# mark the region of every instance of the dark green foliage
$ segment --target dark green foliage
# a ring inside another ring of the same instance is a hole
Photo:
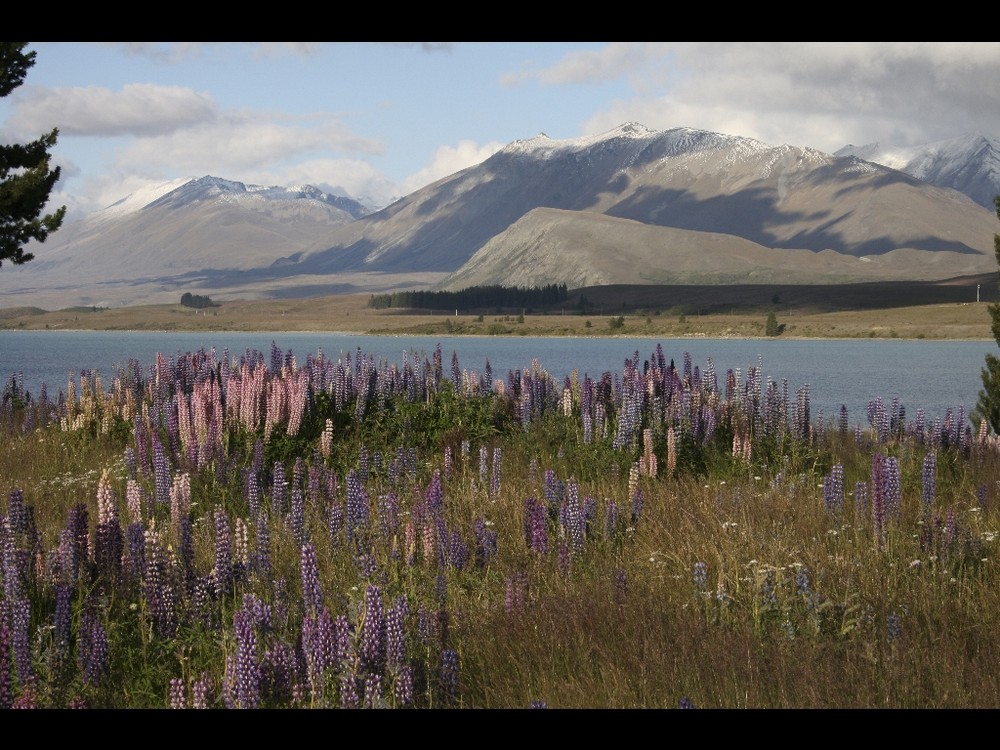
[[[181,296],[180,304],[183,306],[199,309],[218,306],[218,304],[213,302],[210,297],[206,296],[196,295],[186,292]]]
[[[17,265],[33,260],[34,254],[24,252],[24,246],[31,241],[44,242],[50,232],[56,231],[61,225],[66,210],[64,206],[52,213],[43,214],[52,189],[60,175],[60,167],[50,168],[50,150],[56,143],[58,130],[54,129],[36,140],[27,144],[0,145],[0,267],[5,259]],[[0,42],[0,96],[5,96],[22,84],[28,69],[34,65],[36,52],[23,52],[26,42]]]
[[[779,336],[783,331],[784,325],[778,323],[775,313],[773,311],[768,314],[765,329],[766,336]]]
[[[977,405],[970,415],[970,419],[976,424],[985,419],[994,433],[1000,433],[1000,359],[991,354],[987,354],[985,358],[986,365],[981,372],[983,387],[979,394]],[[992,323],[991,330],[996,341],[1000,346],[1000,303],[994,303],[989,306]],[[1000,234],[994,234],[995,256],[1000,267]],[[1000,219],[1000,194],[994,200],[997,215]],[[997,277],[1000,279],[1000,270]]]
[[[550,305],[565,301],[568,297],[568,291],[565,284],[550,284],[543,287],[524,288],[498,286],[500,285],[470,287],[456,292],[446,291],[409,291],[378,295],[372,295],[367,306],[374,309],[399,308],[412,308],[448,310],[463,310],[496,308],[498,312],[503,308],[527,308]]]

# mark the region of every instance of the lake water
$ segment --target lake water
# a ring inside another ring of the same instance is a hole
[[[722,385],[728,369],[740,369],[742,383],[749,367],[760,367],[764,384],[769,377],[780,386],[786,380],[791,400],[799,389],[808,385],[812,417],[835,420],[842,404],[847,405],[850,424],[867,423],[865,411],[868,401],[880,396],[889,407],[896,396],[911,420],[922,407],[927,420],[943,417],[947,410],[974,409],[982,384],[980,377],[986,353],[998,353],[994,341],[945,341],[885,339],[818,340],[678,338],[674,339],[641,338],[380,336],[309,332],[269,333],[212,332],[0,331],[0,376],[5,384],[12,375],[23,376],[24,387],[36,396],[43,381],[51,398],[66,389],[70,372],[77,376],[83,369],[100,371],[107,387],[116,368],[135,358],[145,369],[154,363],[157,352],[169,357],[204,348],[237,357],[248,349],[260,350],[269,358],[272,342],[304,363],[306,355],[322,351],[327,358],[339,359],[359,349],[387,362],[401,364],[405,353],[429,359],[440,342],[445,373],[449,376],[453,352],[457,355],[460,369],[482,373],[487,360],[495,378],[506,378],[508,371],[530,368],[534,359],[551,375],[560,380],[574,371],[598,380],[604,372],[623,373],[625,360],[639,353],[641,362],[652,357],[659,343],[666,358],[682,368],[685,351],[703,372],[710,358]]]

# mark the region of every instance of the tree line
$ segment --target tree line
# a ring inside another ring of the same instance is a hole
[[[215,303],[207,296],[195,295],[189,292],[185,292],[181,297],[180,304],[183,306],[199,309],[217,306],[219,306]]]
[[[506,287],[498,285],[469,287],[458,291],[405,291],[374,295],[369,298],[368,307],[378,309],[397,308],[449,309],[530,308],[547,306],[564,302],[568,297],[567,285],[563,283],[528,288],[516,287]]]

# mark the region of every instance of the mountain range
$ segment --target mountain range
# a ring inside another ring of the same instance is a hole
[[[1000,140],[974,135],[912,149],[849,145],[831,155],[806,147],[769,145],[755,139],[686,128],[655,131],[631,122],[598,136],[554,141],[543,134],[510,143],[480,164],[459,171],[377,210],[350,198],[328,194],[313,187],[261,187],[209,176],[170,182],[127,196],[110,207],[68,224],[28,250],[36,257],[26,265],[0,268],[1,306],[114,306],[178,301],[185,291],[223,299],[309,296],[408,289],[459,289],[476,285],[536,286],[565,283],[569,288],[614,284],[825,284],[868,281],[934,280],[996,272],[992,237],[999,230],[992,197],[1000,193]]]

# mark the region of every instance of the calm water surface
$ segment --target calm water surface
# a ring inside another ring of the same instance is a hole
[[[23,376],[24,387],[36,396],[43,382],[51,397],[66,389],[70,373],[96,369],[108,384],[118,368],[134,358],[146,369],[160,353],[168,358],[203,348],[236,358],[248,349],[260,350],[269,358],[272,342],[285,352],[291,351],[300,363],[320,350],[328,358],[341,359],[359,349],[389,363],[401,364],[405,355],[430,358],[440,343],[447,375],[454,353],[462,370],[482,372],[488,361],[495,378],[506,378],[508,371],[530,368],[534,360],[551,375],[560,380],[574,371],[597,379],[605,372],[622,374],[625,360],[639,353],[640,362],[652,358],[659,343],[666,358],[682,368],[685,352],[702,372],[711,358],[721,385],[728,369],[739,369],[744,383],[748,367],[761,367],[762,381],[786,382],[792,401],[800,388],[808,387],[813,418],[836,419],[842,404],[847,405],[850,423],[866,422],[865,411],[868,401],[880,396],[888,406],[896,396],[912,420],[920,407],[928,420],[942,417],[947,410],[973,410],[981,385],[980,375],[986,353],[997,353],[994,341],[945,341],[882,339],[820,340],[525,337],[371,336],[336,333],[150,332],[60,331],[0,331],[0,376],[5,384],[12,375]]]

